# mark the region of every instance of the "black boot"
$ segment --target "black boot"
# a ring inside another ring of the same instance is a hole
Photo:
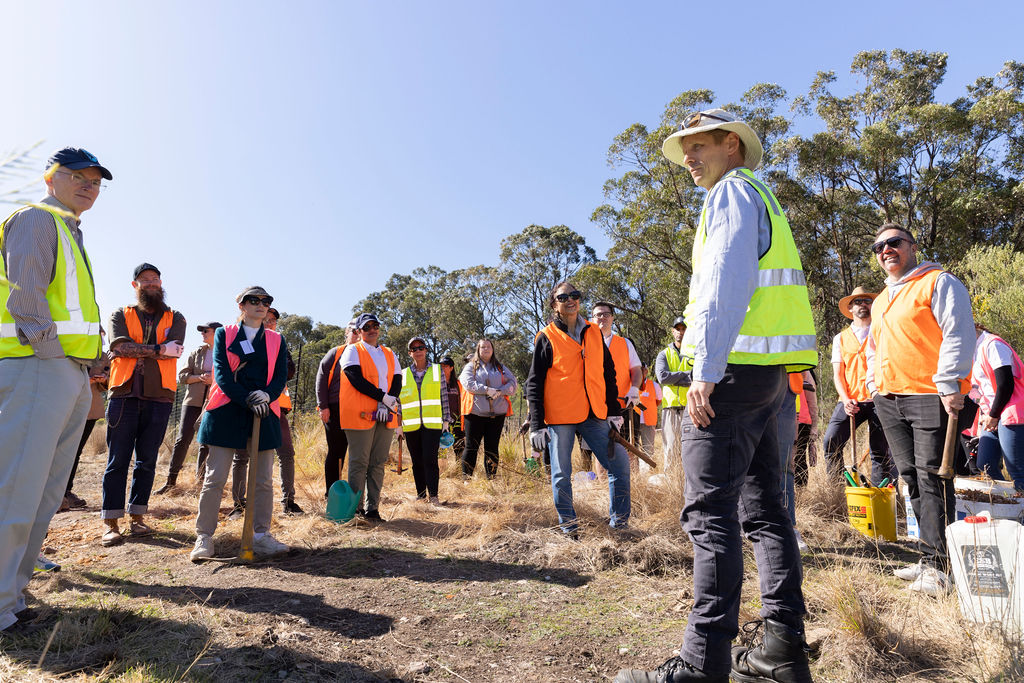
[[[167,482],[159,489],[154,492],[154,495],[160,495],[165,493],[169,491],[175,487],[176,483],[177,473],[173,472],[168,474]]]
[[[736,646],[732,650],[732,665],[731,678],[737,683],[812,683],[806,651],[803,630],[797,630],[772,619],[765,619],[763,623],[765,631],[762,644],[756,648]]]
[[[729,683],[728,675],[708,675],[692,666],[677,656],[668,660],[654,671],[630,670],[621,670],[612,683],[683,683],[689,681],[698,681],[708,683]]]

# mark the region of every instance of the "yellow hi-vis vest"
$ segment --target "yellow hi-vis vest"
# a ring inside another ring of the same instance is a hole
[[[747,168],[736,168],[726,174],[719,182],[746,182],[759,194],[767,209],[771,225],[771,240],[769,249],[758,261],[758,285],[752,296],[740,332],[726,361],[731,364],[760,365],[784,365],[789,373],[812,368],[817,365],[816,336],[802,264],[789,224],[775,196]],[[706,218],[707,202],[706,198],[693,246],[690,297],[684,316],[689,330],[697,323],[692,319],[695,296],[693,283],[697,281],[704,259],[704,248],[707,236]],[[683,354],[690,358],[694,356],[694,345],[684,343]]]
[[[443,418],[441,399],[440,365],[435,364],[428,368],[422,379],[421,385],[417,386],[411,367],[404,368],[403,386],[399,397],[402,413],[402,427],[404,432],[411,432],[423,427],[429,429],[442,430]]]
[[[34,207],[45,210],[53,216],[57,237],[57,246],[54,276],[46,291],[46,300],[65,356],[88,360],[99,358],[101,349],[100,318],[88,256],[79,247],[62,217],[53,209],[40,205]],[[16,324],[7,307],[11,287],[7,283],[6,263],[0,258],[0,322],[0,358],[33,356],[34,352],[31,345],[21,343],[17,335]],[[4,239],[4,230],[17,211],[0,224],[0,245]]]
[[[687,387],[662,384],[663,395],[661,404],[661,408],[678,408],[685,407],[687,403]],[[665,350],[666,361],[670,372],[687,372],[692,370],[692,359],[683,357],[672,343]]]

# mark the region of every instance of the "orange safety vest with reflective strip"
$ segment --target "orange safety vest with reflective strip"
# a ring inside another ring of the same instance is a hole
[[[641,411],[639,407],[634,407],[634,411],[641,415],[643,424],[650,426],[656,426],[657,422],[657,411],[658,401],[656,395],[655,386],[652,378],[647,378],[640,390],[640,403],[647,409]]]
[[[282,341],[281,334],[264,328],[265,339],[268,362],[267,384],[269,385],[273,378],[277,358]],[[206,407],[207,412],[229,403],[230,399],[219,387],[214,380]],[[225,349],[229,348],[239,332],[239,325],[229,325],[225,328]],[[230,351],[226,351],[230,369],[235,372],[241,363],[240,356]],[[281,408],[278,397],[273,397],[270,406],[273,413],[279,417]]]
[[[553,357],[545,378],[543,403],[545,423],[551,425],[581,423],[588,419],[591,410],[598,419],[607,419],[606,391],[604,377],[604,340],[599,328],[590,322],[584,327],[580,344],[552,322],[536,335],[544,335],[551,342]]]
[[[942,336],[942,331],[930,308],[936,280],[944,271],[934,268],[905,283],[890,301],[888,293],[876,297],[873,303],[871,333],[875,344],[874,381],[880,393],[906,395],[937,395],[938,391],[932,378],[937,369]],[[970,384],[965,378],[958,381],[961,394],[968,393]]]
[[[617,393],[617,397],[624,397],[630,389],[631,385],[629,362],[629,351],[626,339],[618,335],[613,334],[609,340],[608,347],[612,357],[615,370]],[[625,408],[625,402],[619,399],[620,408]]]
[[[843,377],[845,381],[847,393],[850,398],[859,402],[864,402],[870,400],[870,396],[867,390],[866,381],[866,372],[867,364],[865,351],[867,344],[867,335],[861,343],[851,328],[847,327],[840,334],[840,355],[843,362]]]
[[[125,385],[132,377],[139,357],[114,357],[111,362],[109,387],[113,389]],[[160,372],[162,386],[172,392],[176,391],[177,385],[176,359],[172,358],[156,359]],[[129,336],[135,343],[144,344],[144,335],[140,320],[135,307],[129,306],[124,308],[125,321],[128,329]],[[173,312],[169,309],[163,313],[157,325],[157,344],[163,344],[166,340],[173,321]]]
[[[343,381],[339,388],[339,420],[341,429],[367,430],[375,425],[374,415],[378,407],[377,400],[360,392],[347,381]],[[355,344],[363,377],[373,386],[379,386],[380,380],[376,364],[367,349],[364,340]],[[387,364],[387,377],[384,383],[389,387],[395,373],[396,361],[394,354],[387,346],[378,347],[384,352]],[[387,428],[395,428],[398,424],[398,413],[392,413],[391,419],[386,423]]]

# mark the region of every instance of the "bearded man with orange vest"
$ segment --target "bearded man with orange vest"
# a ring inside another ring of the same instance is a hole
[[[96,301],[93,272],[84,245],[81,214],[92,207],[110,173],[86,149],[63,148],[50,157],[44,177],[47,195],[37,203],[20,208],[0,224],[0,630],[5,635],[23,630],[36,615],[26,606],[24,590],[31,576],[51,519],[61,504],[91,403],[89,368],[101,356],[100,315]]]
[[[341,358],[341,366],[349,382],[342,388],[339,398],[340,424],[345,431],[349,449],[348,484],[358,496],[366,489],[357,512],[369,520],[382,521],[378,509],[385,468],[393,436],[398,425],[399,397],[402,386],[402,370],[392,350],[379,344],[380,324],[376,316],[369,313],[361,313],[356,320],[356,328],[360,330],[362,340],[346,347]]]
[[[106,417],[107,427],[108,463],[103,477],[101,517],[107,528],[100,541],[106,547],[123,542],[118,521],[125,513],[125,493],[128,472],[134,454],[135,462],[127,511],[131,518],[129,533],[133,536],[149,535],[154,531],[143,521],[152,488],[159,448],[163,440],[177,389],[177,359],[181,356],[186,327],[185,317],[165,305],[160,270],[152,264],[142,263],[134,269],[132,285],[136,292],[137,304],[114,311],[110,321],[110,352],[112,357],[109,383],[110,391]]]
[[[867,420],[872,472],[871,479],[876,485],[886,478],[893,482],[897,475],[896,467],[889,452],[884,433],[866,386],[866,350],[871,322],[871,305],[877,295],[858,286],[851,294],[840,299],[838,306],[841,313],[853,322],[834,337],[832,348],[833,377],[839,400],[827,427],[824,439],[824,451],[830,475],[838,478],[843,468],[842,449],[850,437],[850,417],[854,418],[857,427]]]
[[[329,350],[322,359],[319,365],[315,381],[317,406],[324,426],[327,449],[324,465],[325,489],[325,499],[329,494],[330,488],[340,478],[349,444],[345,433],[340,424],[340,397],[343,385],[349,383],[340,365],[342,355],[347,346],[357,343],[361,337],[354,318],[348,323],[345,332],[345,343]]]
[[[932,262],[917,263],[917,245],[912,233],[895,223],[884,223],[876,233],[872,250],[887,276],[885,291],[873,300],[871,328],[866,351],[866,385],[920,527],[924,555],[918,564],[896,570],[897,577],[911,582],[910,590],[938,596],[949,591],[946,526],[955,521],[955,499],[953,481],[938,476],[948,419],[956,420],[968,389],[976,338],[969,292],[957,278]]]

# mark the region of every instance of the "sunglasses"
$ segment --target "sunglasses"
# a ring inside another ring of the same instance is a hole
[[[273,297],[261,297],[252,295],[244,298],[243,303],[254,306],[263,305],[261,306],[269,307],[273,301]]]
[[[890,247],[894,249],[899,249],[904,242],[913,243],[913,241],[903,237],[892,237],[875,243],[871,245],[871,250],[876,256],[882,253],[886,246]]]
[[[850,304],[851,306],[860,305],[864,305],[871,306],[873,302],[871,299],[865,298],[859,298],[851,301]]]
[[[680,127],[680,130],[691,128],[697,126],[703,118],[711,119],[722,122],[733,122],[733,120],[710,114],[703,112],[694,112],[686,117]]]
[[[582,297],[582,292],[575,290],[568,293],[561,293],[554,296],[557,302],[564,303],[571,299],[575,301],[579,301]]]
[[[426,351],[426,347],[424,346],[413,346],[415,347],[410,347],[410,351],[415,352],[422,351]]]
[[[380,325],[378,323],[370,322],[362,326],[362,330],[366,331],[367,330],[372,330],[379,329]]]

